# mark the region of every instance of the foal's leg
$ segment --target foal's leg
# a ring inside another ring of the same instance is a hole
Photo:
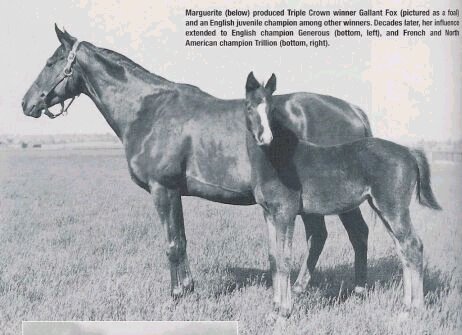
[[[298,294],[305,291],[313,274],[314,270],[324,246],[328,235],[325,224],[324,216],[313,214],[301,214],[301,215],[305,228],[307,247],[302,265],[297,279],[293,288],[294,293]]]
[[[424,303],[423,286],[423,244],[421,240],[415,232],[410,219],[409,212],[408,210],[395,222],[390,222],[391,231],[397,250],[402,262],[403,266],[404,296],[404,302],[409,307],[414,307],[418,308],[423,307]]]
[[[408,208],[399,213],[388,215],[382,212],[379,213],[393,240],[398,254],[401,260],[403,267],[404,303],[408,308],[413,307],[418,308],[423,307],[424,303],[423,286],[423,244],[412,226]]]
[[[191,274],[186,249],[186,240],[180,192],[175,189],[170,189],[163,186],[156,182],[151,182],[150,188],[158,216],[158,218],[162,225],[166,234],[168,244],[167,249],[167,254],[170,265],[171,279],[171,294],[173,298],[178,298],[186,293],[194,290],[194,283]]]
[[[280,315],[286,317],[290,315],[292,308],[291,289],[290,276],[292,252],[292,244],[295,216],[285,220],[279,215],[274,215],[270,214],[265,211],[265,219],[268,225],[269,245],[269,259],[273,282],[273,309]]]
[[[353,210],[339,215],[339,217],[347,232],[351,243],[353,247],[355,255],[355,293],[363,293],[367,278],[367,252],[368,234],[369,232],[368,227],[362,216],[360,209],[357,208]]]

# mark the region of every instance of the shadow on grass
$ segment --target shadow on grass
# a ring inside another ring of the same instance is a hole
[[[305,294],[309,294],[312,289],[316,289],[323,297],[336,302],[336,303],[345,301],[352,295],[354,288],[354,269],[352,264],[341,264],[330,268],[325,268],[315,273],[310,282],[310,287]],[[397,286],[400,282],[402,278],[402,269],[400,261],[396,257],[391,256],[369,261],[368,266],[368,277],[367,284],[368,290],[374,290],[376,286],[385,287]],[[252,268],[228,267],[226,270],[229,276],[226,282],[216,294],[217,296],[230,293],[236,290],[250,286],[259,285],[269,288],[272,286],[272,279],[269,270],[264,270]],[[440,271],[436,271],[425,269],[424,274],[424,294],[441,292],[450,286],[448,276]],[[298,271],[293,270],[291,273],[291,282],[294,283],[298,275]]]

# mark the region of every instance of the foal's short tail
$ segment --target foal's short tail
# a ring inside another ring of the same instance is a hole
[[[417,197],[420,204],[433,209],[438,210],[442,209],[438,203],[432,190],[431,186],[431,182],[430,167],[427,159],[425,154],[422,150],[414,149],[409,150],[417,162],[418,168],[417,193]]]

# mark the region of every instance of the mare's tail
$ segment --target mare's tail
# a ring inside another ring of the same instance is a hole
[[[422,150],[414,149],[410,149],[411,154],[415,159],[417,163],[418,169],[417,192],[416,196],[420,204],[429,208],[437,210],[441,210],[442,208],[438,203],[432,190],[431,185],[431,180],[430,167],[427,158],[425,154]]]

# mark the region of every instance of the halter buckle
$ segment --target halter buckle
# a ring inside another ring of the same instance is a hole
[[[73,74],[73,70],[70,66],[70,68],[65,68],[63,72],[64,76],[67,77],[71,76]]]
[[[75,52],[73,51],[71,51],[68,56],[68,58],[67,58],[69,62],[74,60],[75,58]]]

